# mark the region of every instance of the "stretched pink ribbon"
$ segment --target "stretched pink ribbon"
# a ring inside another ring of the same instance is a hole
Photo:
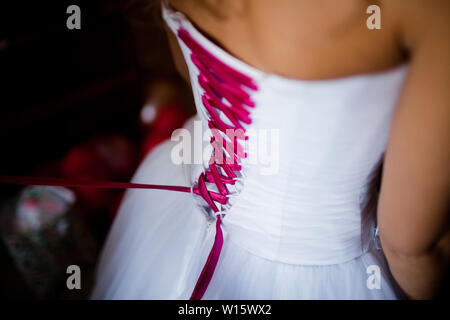
[[[207,169],[198,178],[197,185],[193,187],[149,184],[92,180],[68,180],[56,178],[13,176],[0,176],[0,183],[5,184],[38,185],[73,187],[130,189],[132,188],[165,190],[181,192],[192,192],[202,197],[216,215],[216,230],[214,242],[208,257],[191,295],[190,300],[197,300],[202,298],[208,287],[213,275],[219,259],[223,245],[223,234],[221,226],[222,216],[225,210],[220,210],[215,202],[225,207],[228,201],[229,192],[227,186],[236,184],[237,173],[243,169],[238,160],[247,157],[242,147],[238,142],[242,137],[234,135],[232,154],[226,155],[223,149],[230,153],[227,147],[230,143],[224,138],[217,136],[211,137],[211,144],[215,147]],[[250,96],[243,88],[258,90],[252,79],[223,63],[203,47],[184,29],[180,28],[177,33],[179,37],[191,51],[191,60],[200,72],[198,78],[199,84],[204,91],[202,98],[202,103],[209,115],[209,127],[224,133],[228,136],[229,130],[241,130],[245,133],[245,127],[240,123],[251,124],[250,112],[247,108],[253,108],[255,105]],[[215,110],[223,112],[233,125],[228,124],[222,121]],[[208,190],[207,183],[216,185],[219,192]],[[224,98],[229,103],[225,103]]]
[[[242,123],[247,124],[251,123],[249,108],[256,106],[244,88],[257,90],[257,86],[251,78],[241,73],[222,62],[202,46],[184,29],[180,28],[177,33],[179,37],[191,51],[190,58],[199,71],[198,82],[204,92],[202,96],[202,103],[209,116],[209,128],[218,130],[230,138],[228,134],[233,132],[233,139],[231,143],[223,137],[212,134],[211,143],[214,148],[209,165],[205,172],[200,175],[197,184],[199,192],[216,215],[216,233],[213,245],[190,299],[195,300],[202,298],[207,289],[219,260],[223,244],[223,233],[221,227],[221,215],[223,211],[218,208],[212,198],[213,192],[207,189],[207,183],[214,183],[220,195],[226,197],[230,194],[226,185],[234,185],[237,174],[242,168],[238,160],[247,157],[239,141],[242,137],[235,133],[239,130],[246,132]],[[231,123],[225,123],[219,116],[216,110],[221,111]],[[232,143],[232,150],[226,147]],[[223,148],[230,156],[224,155]]]

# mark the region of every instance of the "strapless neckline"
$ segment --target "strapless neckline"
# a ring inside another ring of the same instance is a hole
[[[230,233],[230,239],[251,252],[267,259],[296,264],[324,264],[341,263],[355,258],[367,250],[361,244],[361,225],[360,208],[370,174],[382,157],[386,148],[392,116],[408,67],[407,63],[385,71],[321,80],[299,80],[263,72],[236,58],[203,35],[183,14],[163,7],[163,18],[177,37],[188,67],[196,108],[204,130],[208,129],[209,118],[202,97],[205,93],[198,80],[202,72],[192,60],[192,51],[180,37],[180,30],[222,63],[250,78],[257,85],[258,91],[246,90],[255,106],[251,111],[252,123],[244,127],[255,131],[278,132],[279,140],[276,144],[278,157],[268,158],[244,168],[244,187],[222,223],[225,231]],[[190,177],[189,183],[194,183],[204,167],[200,165],[187,165]],[[250,136],[247,142],[250,158],[258,149],[259,137]],[[269,166],[269,170],[261,163],[273,161],[279,167]],[[225,114],[218,112],[219,117],[226,122],[227,118]]]
[[[275,130],[280,138],[261,154],[268,157],[254,164],[222,165],[214,161],[207,166],[175,163],[172,157],[174,150],[179,150],[180,140],[166,141],[149,154],[132,180],[169,184],[175,186],[185,184],[184,169],[190,167],[193,181],[191,193],[166,193],[130,191],[124,199],[104,250],[98,273],[100,278],[93,296],[115,298],[124,297],[214,299],[390,299],[400,297],[381,252],[374,247],[361,246],[361,200],[365,196],[368,177],[385,152],[394,110],[404,82],[407,64],[381,72],[321,80],[297,80],[263,72],[234,57],[203,36],[183,14],[168,9],[163,5],[163,18],[176,36],[189,71],[197,115],[183,127],[194,144],[215,143],[222,138],[208,136],[204,139],[202,130],[213,127],[222,132],[231,126],[244,128],[248,138],[244,151],[260,157],[260,136],[250,133],[266,131],[269,144]],[[368,284],[368,273],[375,267],[380,275],[380,290],[372,290]],[[241,191],[227,194],[225,188],[242,181]],[[213,223],[203,215],[202,205],[214,210]],[[228,195],[235,199],[228,208]],[[262,173],[268,163],[269,174]],[[196,124],[202,127],[196,135]]]
[[[304,87],[311,89],[315,87],[329,88],[336,87],[340,89],[353,82],[376,80],[392,74],[405,73],[409,67],[409,62],[404,62],[387,69],[382,69],[372,72],[365,72],[330,78],[318,79],[304,79],[284,76],[279,74],[262,71],[249,63],[242,60],[236,57],[216,43],[212,41],[206,36],[181,12],[175,11],[163,4],[163,16],[165,20],[174,32],[180,26],[185,29],[210,52],[232,67],[237,69],[257,80],[268,79],[277,83],[281,83],[286,86],[291,86],[299,88]]]

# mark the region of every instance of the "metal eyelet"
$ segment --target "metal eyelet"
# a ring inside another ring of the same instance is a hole
[[[378,250],[382,250],[381,242],[379,236],[379,228],[377,225],[374,232],[374,237],[373,237],[375,248]]]

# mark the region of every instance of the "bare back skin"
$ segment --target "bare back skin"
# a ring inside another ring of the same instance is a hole
[[[216,1],[171,0],[171,5],[176,9],[186,14],[191,21],[209,37],[236,57],[263,71],[288,77],[309,80],[334,78],[361,73],[367,73],[390,68],[405,60],[405,51],[397,36],[396,25],[387,9],[381,6],[382,29],[371,30],[365,25],[369,15],[365,12],[369,2],[358,0],[343,0],[339,1],[325,0],[293,0],[289,1],[257,0],[244,1],[240,0]]]
[[[394,277],[408,297],[420,299],[432,298],[436,295],[448,264],[450,253],[449,215],[450,197],[450,46],[448,39],[450,28],[450,1],[444,0],[376,1],[344,0],[171,0],[170,5],[175,9],[182,12],[208,37],[236,57],[263,71],[297,79],[308,80],[330,79],[385,70],[406,62],[410,64],[409,72],[395,112],[385,159],[378,209],[378,221],[382,245]],[[366,24],[367,17],[366,8],[374,3],[381,8],[381,29],[370,30]],[[177,68],[188,80],[186,67],[174,35],[168,32],[169,39]]]

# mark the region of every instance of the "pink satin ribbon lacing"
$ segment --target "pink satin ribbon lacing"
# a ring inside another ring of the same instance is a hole
[[[226,209],[225,205],[219,210],[214,201],[214,196],[221,198],[218,202],[223,205],[227,204],[229,193],[228,185],[234,185],[242,168],[240,159],[247,157],[239,140],[246,140],[245,129],[241,122],[247,125],[251,123],[249,108],[253,108],[255,105],[244,88],[257,91],[257,87],[251,78],[237,71],[220,61],[197,42],[191,36],[185,29],[181,28],[178,31],[178,36],[191,51],[191,60],[199,71],[198,82],[203,91],[202,102],[209,117],[208,126],[215,131],[210,141],[214,148],[208,167],[200,176],[197,184],[199,193],[216,215],[216,231],[214,243],[190,299],[195,300],[202,298],[210,282],[219,259],[223,244],[223,234],[221,226],[222,215]],[[213,192],[207,189],[206,183],[212,183],[216,185],[218,192]],[[224,114],[231,124],[223,122],[216,110],[220,111]],[[227,147],[231,143],[233,149]],[[225,134],[224,138],[219,132]]]
[[[146,184],[126,182],[99,181],[91,180],[68,181],[64,179],[54,178],[11,176],[0,176],[0,183],[5,184],[37,185],[75,187],[131,189],[129,188],[166,190],[180,192],[193,193],[201,196],[216,215],[216,230],[214,242],[208,257],[189,300],[197,300],[202,298],[207,289],[213,275],[220,256],[223,244],[223,234],[221,226],[222,219],[227,207],[228,199],[231,194],[227,186],[234,185],[239,178],[238,174],[243,169],[239,160],[246,157],[243,147],[237,140],[246,140],[244,124],[251,124],[250,113],[248,109],[255,106],[249,95],[243,88],[257,90],[257,86],[251,78],[233,69],[216,58],[197,42],[192,37],[185,29],[181,28],[177,31],[179,37],[191,51],[191,60],[199,70],[198,83],[204,91],[202,101],[209,118],[208,125],[213,132],[211,143],[213,147],[213,152],[207,168],[200,175],[194,187]],[[233,125],[226,124],[216,112],[220,110]],[[217,188],[218,192],[207,189],[209,184],[214,184]],[[227,145],[232,144],[232,151]],[[219,133],[225,133],[226,138]],[[220,210],[216,204],[220,204]]]

